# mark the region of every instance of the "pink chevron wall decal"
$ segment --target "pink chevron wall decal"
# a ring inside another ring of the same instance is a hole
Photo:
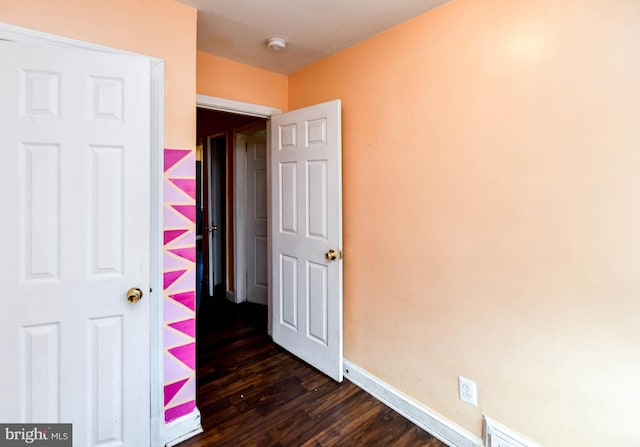
[[[189,370],[186,366],[180,362],[176,361],[171,355],[166,352],[165,353],[164,371],[165,385],[187,378],[194,377],[194,372]]]
[[[179,270],[177,271],[165,272],[164,275],[164,287],[165,291],[167,289],[186,272],[188,271],[186,270]]]
[[[168,350],[168,352],[191,369],[195,371],[195,343],[191,343],[186,345],[173,348]]]
[[[193,151],[188,150],[176,149],[164,149],[164,170],[165,174],[168,171],[188,155]],[[195,173],[195,165],[194,167],[194,175]]]
[[[196,217],[196,212],[195,205],[172,205],[171,207],[187,218],[190,222],[195,223]]]
[[[187,248],[183,248],[171,249],[168,251],[182,258],[187,259],[187,260],[195,263],[196,261],[196,251],[195,247],[191,247]]]
[[[170,406],[176,406],[182,403],[186,402],[191,401],[196,394],[196,381],[195,376],[192,376],[177,393],[172,400]]]
[[[175,229],[180,228],[184,229],[190,226],[190,221],[184,216],[176,211],[172,208],[165,208],[164,217],[164,224],[166,229]]]
[[[186,293],[181,293],[170,295],[169,296],[170,299],[174,300],[179,303],[191,310],[195,309],[194,304],[195,306],[195,292],[184,292]]]
[[[196,183],[195,179],[170,178],[169,181],[173,183],[175,186],[195,200],[196,196]]]
[[[179,321],[188,319],[193,317],[194,315],[193,311],[177,303],[173,300],[165,299],[163,304],[163,308],[165,325],[165,329],[168,328],[167,324],[171,322]],[[165,344],[165,348],[170,347],[169,345]],[[189,341],[184,341],[186,342],[182,344],[187,344]]]
[[[171,400],[180,390],[189,379],[183,379],[179,381],[164,386],[164,405],[166,406]]]
[[[180,161],[180,163],[176,164],[170,171],[166,172],[166,177],[177,178],[195,178],[195,165],[196,161],[195,156],[195,151],[192,151],[189,155]]]
[[[165,385],[164,389],[165,421],[168,422],[192,412],[195,407],[195,237],[195,166],[195,151],[180,149],[166,149],[164,163],[165,172],[164,179],[165,202],[164,207],[164,252],[163,256],[164,268],[164,346],[165,350],[164,369]]]
[[[170,183],[172,179],[168,178],[169,182],[165,182],[163,194],[164,194],[164,200],[168,203],[181,203],[189,201],[189,196],[183,191],[176,186],[174,184]]]
[[[195,408],[195,400],[170,408],[165,411],[165,420],[170,421],[174,420],[181,416],[191,413]]]
[[[185,275],[181,277],[174,283],[172,287],[174,291],[192,290],[196,287],[194,287],[196,280],[196,269],[192,267]]]
[[[188,319],[190,320],[185,320],[173,323],[167,325],[185,334],[195,338],[196,334],[195,331],[195,319]]]
[[[165,230],[164,233],[164,245],[166,245],[184,234],[188,232],[188,230],[185,230],[181,229],[179,230]]]
[[[183,268],[185,263],[183,258],[179,258],[175,256],[171,256],[166,250],[163,254],[163,261],[165,270],[174,270],[178,269]]]
[[[163,330],[163,335],[166,348],[171,348],[171,347],[183,345],[192,341],[186,334],[165,327]]]

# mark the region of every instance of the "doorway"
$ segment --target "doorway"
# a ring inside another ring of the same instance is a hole
[[[201,95],[197,95],[197,106],[241,113],[244,120],[257,115],[264,130],[265,150],[269,142],[271,149],[266,155],[264,174],[267,180],[255,184],[265,184],[270,202],[266,208],[269,222],[277,222],[278,230],[268,229],[266,238],[267,266],[267,327],[275,342],[337,381],[342,381],[342,255],[341,156],[341,101],[335,100],[283,113],[276,109]],[[249,189],[247,176],[236,176],[236,170],[243,166],[248,173],[248,146],[237,144],[255,124],[248,121],[247,125],[226,126],[227,140],[226,164],[227,174],[227,235],[227,261],[226,304],[242,302],[238,285],[246,284],[246,276],[240,273],[237,267],[247,268],[247,262],[229,262],[229,256],[236,260],[246,251],[238,248],[238,240],[249,240],[241,224],[248,225],[246,216],[233,222],[240,213],[252,207],[237,189]],[[208,110],[198,110],[198,130],[204,135],[203,118]],[[220,126],[224,116],[230,120],[234,114],[216,112],[215,125]],[[204,314],[200,311],[198,336],[201,341]],[[200,358],[210,354],[197,351]],[[299,243],[285,243],[284,238],[289,242],[300,239]],[[229,235],[230,230],[236,233],[235,239]],[[254,172],[262,174],[262,168]]]
[[[267,305],[266,293],[257,300],[247,290],[267,290],[266,205],[266,119],[258,117],[197,108],[197,128],[198,154],[196,164],[198,193],[196,198],[197,206],[197,316],[199,325],[207,324],[206,317],[211,313],[200,308],[210,309],[215,301],[225,300],[234,303],[252,301]],[[255,223],[256,210],[264,222],[264,231]],[[264,199],[260,204],[255,202],[255,192],[262,192]],[[252,278],[258,277],[258,281],[249,281],[248,272]],[[255,265],[264,266],[256,274]],[[249,236],[261,236],[248,241]],[[260,256],[264,258],[261,262],[255,263]],[[247,155],[251,149],[252,157]],[[249,169],[252,175],[249,179]]]

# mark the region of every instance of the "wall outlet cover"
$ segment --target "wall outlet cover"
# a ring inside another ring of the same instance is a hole
[[[459,393],[459,397],[462,401],[467,403],[473,406],[477,407],[478,401],[477,387],[475,382],[469,379],[459,375],[458,379]]]

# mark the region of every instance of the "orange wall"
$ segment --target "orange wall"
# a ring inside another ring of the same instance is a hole
[[[12,24],[160,58],[165,61],[165,147],[192,148],[195,143],[195,84],[196,10],[170,0],[112,0],[108,1],[86,0],[56,0],[52,1],[30,0],[0,0],[0,21]]]
[[[293,74],[289,80],[289,109],[337,98],[343,101],[345,357],[438,412],[480,436],[482,413],[494,418],[549,447],[620,445],[640,445],[638,426],[640,395],[640,100],[640,2],[633,0],[456,0]],[[476,380],[479,392],[478,409],[457,400],[457,375]]]
[[[260,69],[198,51],[197,56],[197,93],[200,94],[256,104],[287,110],[287,102],[288,80],[287,76]]]

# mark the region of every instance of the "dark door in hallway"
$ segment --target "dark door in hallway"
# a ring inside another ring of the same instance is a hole
[[[208,137],[207,142],[205,165],[207,169],[208,193],[205,199],[204,226],[204,234],[208,247],[205,256],[205,288],[209,296],[224,296],[226,279],[225,255],[226,251],[226,156],[226,136]]]

